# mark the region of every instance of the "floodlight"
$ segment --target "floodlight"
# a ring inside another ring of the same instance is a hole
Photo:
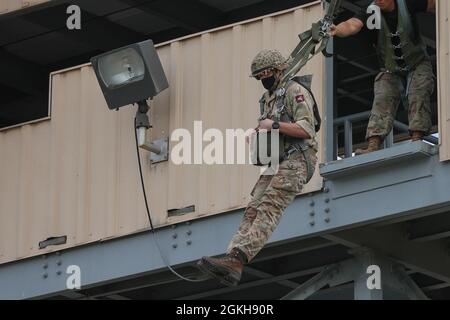
[[[92,65],[109,108],[115,109],[154,97],[169,86],[163,69],[157,53],[151,40],[142,42],[130,45],[96,56],[91,59]]]
[[[169,86],[161,63],[154,46],[151,40],[141,42],[129,45],[91,58],[93,68],[109,109],[117,109],[124,106],[137,103],[138,107],[136,114],[135,123],[137,141],[139,147],[152,152],[151,159],[154,162],[167,160],[168,156],[168,139],[163,139],[152,142],[145,142],[146,130],[150,128],[150,122],[147,114],[149,107],[147,103],[147,99],[151,99]]]

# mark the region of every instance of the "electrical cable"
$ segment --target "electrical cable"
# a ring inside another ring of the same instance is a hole
[[[139,171],[144,200],[147,214],[150,225],[150,230],[153,235],[155,240],[155,244],[164,263],[169,270],[176,276],[181,279],[190,282],[201,282],[205,281],[209,279],[209,277],[197,278],[188,278],[182,275],[175,271],[168,261],[161,248],[157,234],[153,224],[148,203],[144,180],[142,170],[141,160],[140,157],[138,140],[137,133],[136,118],[134,121],[135,140]]]

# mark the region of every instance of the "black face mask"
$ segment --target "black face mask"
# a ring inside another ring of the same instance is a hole
[[[276,79],[274,75],[271,75],[273,76],[267,78],[261,79],[262,84],[263,86],[266,90],[270,90],[274,87],[276,80]]]

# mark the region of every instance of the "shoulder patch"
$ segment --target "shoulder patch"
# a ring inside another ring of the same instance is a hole
[[[305,102],[305,96],[302,94],[297,95],[295,96],[295,100],[298,104],[299,103]]]

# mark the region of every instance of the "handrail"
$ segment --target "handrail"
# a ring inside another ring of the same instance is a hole
[[[344,147],[345,157],[351,157],[353,153],[353,138],[352,140],[353,124],[356,122],[364,121],[369,119],[371,113],[370,111],[362,112],[341,117],[334,119],[334,127],[344,126],[344,137],[345,135]],[[402,132],[409,132],[409,127],[405,124],[399,121],[394,120],[394,128]],[[385,148],[390,148],[393,144],[393,129],[390,133],[387,138],[386,136],[385,143]],[[425,136],[423,140],[436,145],[439,144],[439,139],[435,137],[430,135],[431,136]]]

